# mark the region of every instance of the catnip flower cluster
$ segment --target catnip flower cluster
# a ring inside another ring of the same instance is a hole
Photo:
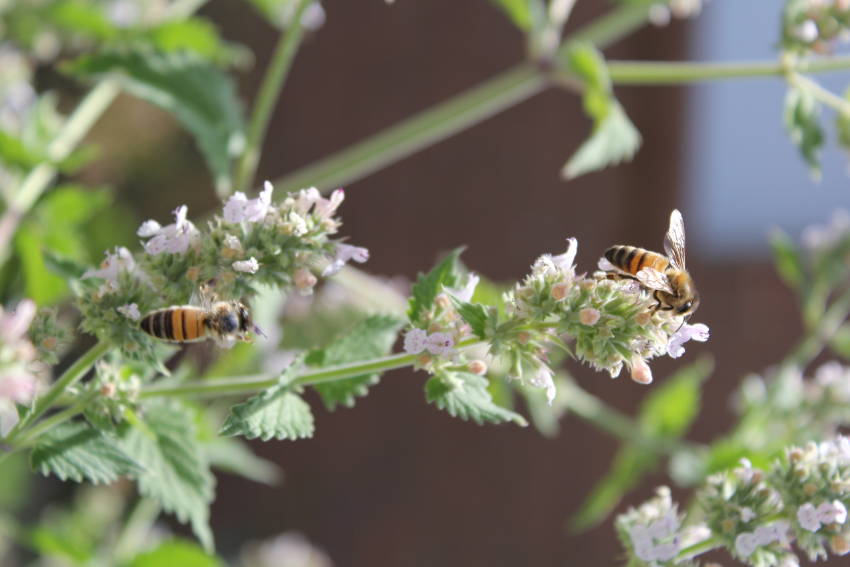
[[[216,296],[226,299],[251,298],[259,285],[298,290],[301,294],[309,294],[318,281],[317,275],[331,276],[349,261],[362,262],[368,260],[368,250],[331,239],[342,224],[336,213],[344,198],[344,190],[338,189],[325,199],[314,187],[288,195],[279,204],[272,201],[273,187],[267,182],[257,198],[250,199],[239,191],[227,200],[221,213],[201,227],[189,220],[187,207],[183,205],[173,211],[173,222],[163,226],[155,220],[145,221],[136,232],[142,240],[143,252],[135,255],[122,247],[109,251],[99,268],[86,271],[79,280],[77,290],[84,329],[120,347],[129,357],[156,360],[157,342],[139,330],[138,322],[146,313],[160,308],[197,302],[200,285],[210,282]]]
[[[689,340],[706,341],[710,330],[703,324],[690,325],[680,316],[656,308],[651,292],[633,280],[608,278],[604,272],[590,276],[577,275],[574,263],[578,242],[571,237],[565,253],[557,255],[544,254],[535,261],[528,276],[504,295],[505,313],[500,313],[494,308],[487,308],[480,316],[478,336],[488,342],[490,355],[505,360],[510,377],[528,385],[545,389],[550,404],[556,394],[548,353],[555,348],[570,351],[580,360],[616,378],[626,366],[633,380],[643,384],[653,382],[648,360],[665,355],[675,358],[684,354],[684,343]],[[449,290],[435,301],[438,319],[428,329],[414,328],[405,335],[405,350],[413,354],[425,352],[438,357],[452,355],[451,345],[470,335],[472,321],[463,319],[453,307],[453,303],[465,304],[470,300],[478,279],[472,275],[462,290]]]
[[[37,361],[37,350],[26,335],[36,313],[35,303],[30,300],[22,300],[13,309],[0,306],[0,435],[5,436],[18,420],[17,404],[28,404],[36,395],[47,371],[45,367]]]
[[[800,53],[813,52],[820,54],[831,52],[835,43],[839,41],[846,42],[850,37],[850,0],[791,0],[786,2],[783,18],[782,42],[785,48],[791,51]]]
[[[839,435],[833,439],[818,443],[811,442],[802,447],[792,446],[765,471],[753,467],[747,459],[742,459],[739,467],[709,477],[695,499],[699,509],[689,516],[690,525],[684,528],[666,489],[661,489],[655,499],[618,517],[616,525],[622,544],[636,560],[636,566],[681,565],[676,559],[688,559],[721,546],[742,562],[753,567],[799,567],[799,551],[813,561],[827,559],[830,555],[843,556],[850,553],[850,530],[847,508],[850,503],[850,439]],[[697,540],[684,545],[683,533],[699,533]],[[690,546],[702,540],[703,545]]]

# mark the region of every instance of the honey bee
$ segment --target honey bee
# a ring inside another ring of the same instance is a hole
[[[612,264],[616,271],[610,273],[637,280],[642,286],[653,291],[653,296],[657,303],[654,310],[659,309],[690,317],[699,305],[699,296],[692,278],[685,268],[685,237],[683,217],[679,211],[674,209],[671,214],[669,227],[664,240],[665,255],[637,247],[626,245],[615,245],[606,250],[604,256]]]
[[[218,346],[229,348],[237,341],[250,341],[249,331],[265,336],[263,332],[253,323],[250,311],[246,305],[239,301],[219,301],[211,291],[209,283],[200,288],[201,305],[179,305],[155,310],[145,315],[140,322],[140,328],[149,335],[165,341],[181,343],[199,342],[210,338],[214,340]]]

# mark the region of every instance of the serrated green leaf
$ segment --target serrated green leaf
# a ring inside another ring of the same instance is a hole
[[[487,388],[488,382],[485,377],[465,372],[453,372],[446,375],[437,375],[430,378],[426,383],[425,388],[427,401],[446,411],[451,415],[467,421],[472,420],[480,425],[486,422],[495,423],[512,422],[521,426],[526,426],[527,422],[521,415],[495,404]]]
[[[181,540],[171,540],[161,543],[156,549],[137,555],[126,567],[223,567],[224,563],[215,557],[208,554],[201,548],[192,542]]]
[[[218,437],[204,444],[203,448],[212,467],[218,470],[243,477],[256,482],[271,485],[278,484],[283,475],[281,469],[273,462],[262,458],[253,453],[251,449],[247,444],[236,438]]]
[[[466,302],[459,300],[451,294],[449,295],[455,308],[461,317],[469,324],[472,331],[476,336],[482,339],[486,339],[487,334],[486,332],[487,322],[490,315],[488,308],[483,305]]]
[[[299,395],[292,391],[289,384],[297,375],[302,366],[299,359],[285,369],[276,385],[271,387],[242,403],[233,406],[219,434],[228,436],[241,435],[251,439],[259,438],[266,441],[273,438],[280,440],[288,439],[295,440],[312,436],[314,431],[314,419],[309,406]]]
[[[606,116],[594,126],[594,130],[590,137],[584,142],[567,162],[562,170],[562,175],[569,180],[590,172],[600,170],[606,167],[630,160],[638,149],[642,142],[640,134],[618,103],[613,100]]]
[[[120,476],[141,474],[145,469],[123,450],[118,440],[97,430],[84,422],[66,422],[41,435],[33,449],[30,458],[31,467],[45,476],[54,475],[64,481],[69,479],[79,483],[86,480],[95,484],[115,482]]]
[[[172,113],[193,135],[205,157],[219,191],[228,192],[231,184],[232,159],[244,141],[242,112],[233,80],[229,76],[207,63],[185,54],[164,54],[153,51],[128,51],[124,52],[109,52],[83,56],[67,66],[68,70],[80,76],[97,76],[107,74],[115,75],[127,91]]]
[[[785,100],[785,123],[788,134],[792,141],[797,147],[810,169],[811,174],[817,178],[820,174],[819,152],[824,142],[824,135],[820,123],[820,105],[808,89],[796,87],[790,87]]]
[[[792,239],[785,233],[779,230],[775,230],[770,236],[770,242],[773,252],[776,269],[782,279],[791,289],[798,290],[801,288],[803,282],[804,274],[802,262],[799,251]]]
[[[530,0],[489,0],[503,11],[514,24],[522,31],[527,32],[531,29],[532,21]]]
[[[322,349],[315,349],[309,353],[306,362],[312,366],[330,366],[355,362],[383,356],[389,353],[397,337],[398,332],[403,324],[402,320],[392,315],[372,315],[357,324],[344,335]],[[345,379],[318,384],[313,387],[320,395],[326,407],[330,410],[336,409],[337,405],[352,407],[358,397],[366,396],[369,387],[378,383],[380,374],[372,373]]]
[[[209,524],[209,506],[214,497],[214,478],[198,441],[193,416],[181,403],[156,403],[146,405],[140,421],[125,426],[122,432],[123,448],[143,465],[146,470],[137,476],[137,483],[141,494],[160,503],[164,510],[174,514],[180,522],[190,524],[194,532],[206,550],[211,551],[213,547],[213,537]]]
[[[702,383],[713,371],[713,362],[707,358],[703,358],[681,369],[665,381],[654,388],[642,404],[638,416],[638,421],[645,433],[656,438],[676,439],[685,433],[699,412],[700,406]]]
[[[412,287],[411,294],[409,301],[408,318],[415,327],[419,322],[422,315],[430,309],[437,295],[441,292],[443,287],[456,287],[459,282],[460,275],[458,263],[459,254],[463,251],[462,247],[451,252],[436,265],[427,275],[420,273],[416,282]]]

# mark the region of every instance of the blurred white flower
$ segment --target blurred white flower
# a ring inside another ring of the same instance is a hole
[[[118,276],[121,271],[125,271],[131,273],[135,270],[136,265],[132,255],[128,249],[124,247],[116,247],[113,252],[107,251],[105,253],[106,257],[100,265],[100,269],[89,269],[82,275],[82,279],[93,278],[99,278],[105,280],[104,284],[99,288],[98,293],[102,295],[106,293],[117,291],[118,287]]]
[[[419,354],[426,349],[428,336],[427,332],[421,329],[415,328],[408,331],[405,335],[403,349],[409,354]]]
[[[735,547],[736,551],[740,556],[746,558],[753,554],[759,545],[756,537],[753,533],[745,532],[738,535],[735,540]]]
[[[225,222],[233,224],[241,222],[258,222],[264,220],[268,212],[271,205],[271,196],[273,191],[273,187],[271,183],[267,181],[264,184],[264,188],[256,199],[247,199],[246,195],[242,192],[236,192],[229,198],[224,207],[223,216]]]
[[[140,312],[136,303],[129,303],[121,306],[117,308],[117,311],[126,317],[134,321],[138,321],[141,317]]]
[[[249,544],[240,556],[240,567],[331,567],[332,563],[329,557],[321,550],[312,545],[302,534],[294,532],[286,532],[273,538],[259,543]]]
[[[474,273],[470,273],[467,277],[466,282],[463,287],[458,289],[452,288],[446,288],[446,290],[459,300],[465,302],[471,301],[473,295],[477,285],[480,281],[480,277]]]
[[[247,260],[233,262],[232,266],[234,270],[240,272],[253,274],[258,271],[260,266],[256,258],[252,256]]]
[[[802,528],[812,532],[816,532],[820,529],[821,524],[816,507],[812,503],[808,502],[799,507],[797,511],[797,519],[799,524]]]
[[[18,420],[17,404],[28,404],[36,394],[41,379],[34,371],[36,351],[26,335],[37,309],[33,300],[26,299],[19,302],[14,310],[8,312],[0,305],[0,435],[5,436]]]
[[[342,243],[337,243],[334,258],[323,271],[322,276],[327,277],[336,274],[347,263],[352,260],[359,263],[365,263],[369,258],[369,250],[365,248],[350,245]]]
[[[553,380],[554,374],[552,370],[544,363],[542,361],[535,371],[527,381],[532,386],[545,389],[548,404],[551,405],[556,397],[556,387]]]
[[[679,329],[676,333],[669,338],[667,346],[667,353],[672,358],[679,358],[685,351],[683,344],[688,341],[693,340],[703,342],[707,341],[709,337],[709,329],[705,324],[699,323],[692,325],[685,323]]]

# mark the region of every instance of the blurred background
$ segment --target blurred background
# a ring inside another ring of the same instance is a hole
[[[623,87],[616,94],[645,140],[633,162],[564,183],[557,174],[566,159],[587,136],[591,126],[576,95],[554,88],[424,151],[346,187],[342,234],[371,251],[368,273],[411,280],[448,250],[466,244],[463,259],[470,269],[499,282],[521,279],[538,254],[563,252],[567,236],[579,238],[578,268],[590,271],[610,244],[626,243],[659,250],[672,207],[683,210],[688,236],[689,268],[699,286],[703,303],[695,319],[711,327],[711,341],[690,347],[684,359],[653,362],[656,383],[699,356],[713,356],[716,368],[704,389],[703,408],[690,437],[705,442],[724,432],[732,418],[730,395],[744,375],[776,362],[794,343],[801,330],[795,299],[774,274],[767,246],[767,231],[778,225],[796,237],[807,224],[826,221],[834,208],[849,205],[846,157],[828,149],[821,182],[815,183],[781,126],[785,85],[780,79],[758,79],[691,87]],[[304,534],[340,565],[422,566],[611,565],[620,553],[610,521],[580,535],[568,531],[568,520],[609,466],[618,444],[603,433],[568,415],[554,439],[510,425],[481,427],[452,418],[425,403],[422,389],[426,374],[394,370],[352,408],[327,412],[315,396],[316,436],[308,441],[255,443],[256,451],[284,468],[285,482],[274,488],[220,475],[211,519],[221,554],[232,557],[244,543],[294,529]],[[525,40],[487,0],[325,1],[326,24],[305,39],[273,116],[257,178],[274,180],[466,89],[524,59]],[[92,235],[97,244],[137,246],[133,229],[148,217],[165,221],[174,207],[184,202],[196,218],[219,207],[210,178],[192,139],[164,112],[123,94],[90,135],[102,153],[81,175],[88,182],[113,188],[110,214],[126,220],[126,233]],[[774,58],[782,1],[769,0],[748,11],[732,0],[713,0],[697,19],[646,28],[605,50],[609,59],[660,60],[724,60]],[[276,31],[240,2],[213,0],[201,9],[226,39],[249,46],[257,61],[238,76],[241,96],[252,101],[277,38]],[[566,367],[580,385],[630,415],[649,390],[623,377],[615,381],[569,361]],[[567,29],[575,29],[599,14],[606,3],[578,1]],[[667,477],[662,470],[648,477],[618,510],[646,499]],[[31,516],[41,501],[68,489],[52,481],[38,481]],[[823,83],[839,91],[847,76]]]

